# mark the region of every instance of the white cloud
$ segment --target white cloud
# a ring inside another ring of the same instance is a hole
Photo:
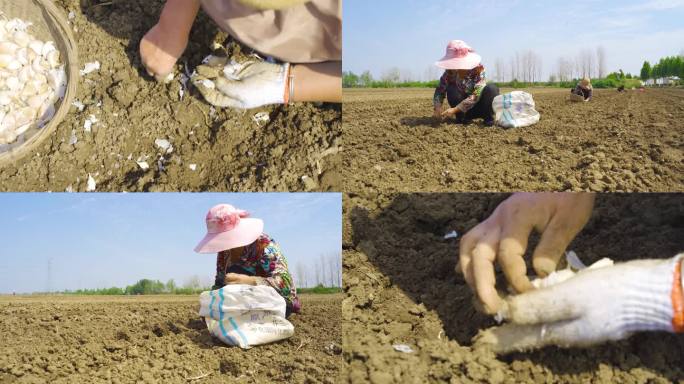
[[[643,12],[662,11],[680,8],[684,8],[684,0],[651,0],[643,3],[629,6],[620,9],[620,11],[627,12]]]

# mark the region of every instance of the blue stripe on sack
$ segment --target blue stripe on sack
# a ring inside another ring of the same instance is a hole
[[[515,119],[510,111],[508,111],[509,119],[510,122],[513,127],[517,127],[518,125],[516,123],[516,119]]]
[[[221,288],[219,291],[219,298],[220,296],[219,305],[219,327],[224,338],[228,339],[230,344],[233,345],[239,345],[234,338],[229,335],[226,330],[224,326],[223,320],[223,316],[224,314],[222,308],[224,300],[224,296]]]
[[[211,298],[209,312],[210,318],[214,319],[213,312],[213,307],[215,300],[215,298],[214,291],[210,291],[210,296]]]
[[[246,337],[245,336],[239,328],[235,321],[234,321],[233,317],[229,317],[229,320],[234,329],[238,334],[242,340],[245,346],[249,344]]]
[[[512,115],[509,110],[505,111],[504,112],[504,116],[506,120],[509,124],[511,127],[515,127],[515,125],[513,121]]]

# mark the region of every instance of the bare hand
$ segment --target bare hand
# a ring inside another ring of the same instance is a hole
[[[446,110],[440,115],[443,117],[449,117],[457,115],[460,111],[457,107],[453,107]]]
[[[241,274],[231,273],[227,273],[225,277],[225,284],[232,285],[237,284],[252,285],[256,285],[256,280],[254,277]]]
[[[499,205],[490,217],[470,230],[460,241],[460,271],[471,288],[476,294],[486,313],[491,314],[497,313],[502,303],[495,286],[494,262],[498,261],[508,281],[516,292],[521,293],[534,289],[528,277],[524,258],[530,233],[535,230],[543,235],[532,256],[534,271],[543,278],[556,269],[558,262],[569,244],[590,218],[593,206],[595,195],[583,193],[518,193],[513,195]]]
[[[438,106],[434,108],[434,110],[433,117],[441,120],[442,113],[441,110],[441,106]]]
[[[170,33],[159,24],[157,24],[147,32],[140,43],[140,54],[142,63],[148,73],[159,81],[164,81],[168,79],[169,75],[173,73],[175,63],[182,54],[188,43],[188,37],[177,33]]]

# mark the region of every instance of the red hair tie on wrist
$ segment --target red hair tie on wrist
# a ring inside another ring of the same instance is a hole
[[[673,287],[671,296],[673,311],[673,315],[672,324],[675,333],[684,333],[684,291],[682,285],[681,269],[683,260],[681,260],[676,265],[674,273]]]

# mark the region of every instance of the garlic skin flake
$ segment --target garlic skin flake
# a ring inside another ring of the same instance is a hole
[[[95,71],[99,71],[101,67],[101,65],[99,61],[94,61],[96,62],[87,63],[85,64],[84,69],[80,71],[80,75],[84,76]]]
[[[57,102],[65,97],[67,85],[67,77],[64,64],[60,62],[60,53],[54,42],[37,40],[31,33],[31,23],[18,19],[8,19],[0,13],[0,144],[11,144],[32,128],[40,129],[51,120],[55,114]]]

